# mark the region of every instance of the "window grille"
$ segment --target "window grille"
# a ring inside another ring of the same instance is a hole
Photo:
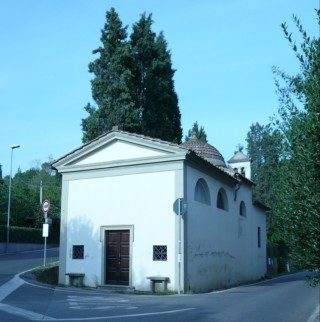
[[[72,259],[83,259],[84,257],[84,245],[73,245]]]
[[[167,246],[163,245],[154,245],[153,248],[153,261],[167,261]]]

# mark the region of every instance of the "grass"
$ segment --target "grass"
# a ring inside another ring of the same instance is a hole
[[[57,286],[58,284],[58,273],[59,263],[57,262],[52,262],[54,263],[50,263],[45,266],[40,266],[35,268],[29,272],[29,273],[33,275],[37,281],[47,284]]]

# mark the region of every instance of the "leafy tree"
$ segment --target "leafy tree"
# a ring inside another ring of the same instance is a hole
[[[256,184],[253,189],[253,198],[261,201],[270,208],[267,218],[268,220],[268,236],[269,240],[276,244],[283,244],[282,238],[274,238],[275,235],[279,236],[276,224],[275,215],[275,209],[279,201],[278,193],[276,188],[276,184],[278,179],[278,174],[281,170],[281,159],[283,151],[283,139],[280,131],[272,128],[271,124],[261,125],[259,123],[251,124],[250,130],[247,135],[247,150],[251,160],[251,178]]]
[[[247,150],[251,160],[251,176],[256,185],[254,189],[254,197],[260,200],[268,206],[272,208],[276,200],[276,193],[273,188],[274,187],[274,183],[277,179],[277,173],[280,163],[280,159],[283,153],[282,136],[279,130],[274,130],[270,124],[264,125],[260,125],[259,122],[251,125],[250,130],[247,135]]]
[[[43,222],[43,216],[40,205],[39,190],[40,192],[40,183],[42,180],[43,188],[43,199],[49,199],[52,205],[49,216],[55,220],[57,226],[59,225],[60,215],[61,176],[50,169],[49,163],[45,163],[39,168],[33,168],[23,172],[19,170],[12,179],[11,210],[10,221],[10,225],[26,227],[32,227],[36,228],[41,226]],[[0,184],[0,216],[2,219],[0,224],[6,224],[8,201],[8,197],[9,175],[4,178],[3,184]]]
[[[138,22],[133,25],[133,30],[129,40],[127,37],[126,27],[123,27],[118,15],[113,8],[106,13],[106,21],[101,38],[102,45],[92,53],[99,53],[99,57],[89,65],[89,72],[93,73],[95,77],[92,81],[92,95],[98,107],[87,104],[85,110],[89,113],[88,117],[82,120],[83,139],[84,143],[111,129],[114,124],[124,130],[159,138],[169,141],[180,143],[182,134],[181,123],[181,117],[178,105],[178,99],[174,89],[173,77],[174,73],[171,64],[171,56],[167,48],[167,44],[162,33],[156,35],[151,28],[153,22],[150,15],[143,14]]]
[[[99,54],[99,57],[89,64],[89,72],[95,74],[91,82],[92,90],[92,96],[99,108],[92,107],[90,103],[84,108],[89,114],[88,118],[82,119],[83,141],[86,142],[111,129],[114,124],[128,131],[137,131],[139,128],[139,111],[134,108],[131,68],[132,70],[132,56],[127,39],[127,27],[123,27],[118,15],[113,7],[111,10],[106,13],[106,21],[101,37],[102,46],[93,51],[93,54]]]
[[[280,202],[275,210],[280,234],[290,248],[292,260],[297,267],[314,270],[320,268],[320,186],[318,180],[320,172],[320,38],[311,38],[304,29],[298,18],[293,15],[293,20],[301,36],[301,44],[297,45],[288,29],[286,24],[282,24],[283,31],[297,58],[300,65],[300,72],[296,75],[292,76],[274,67],[274,72],[276,76],[276,84],[280,102],[279,117],[276,123],[277,128],[281,131],[285,141],[283,159],[276,187]],[[320,10],[317,10],[317,22],[320,28]]]
[[[192,128],[188,131],[188,135],[185,136],[185,141],[187,141],[191,139],[194,136],[199,140],[203,142],[207,143],[207,136],[203,126],[201,126],[199,127],[197,120],[195,123],[194,121]]]

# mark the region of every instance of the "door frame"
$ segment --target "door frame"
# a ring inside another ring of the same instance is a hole
[[[123,287],[132,287],[132,252],[134,237],[134,226],[132,225],[107,225],[105,226],[101,226],[100,229],[100,240],[102,244],[101,265],[101,285],[109,285],[107,284],[106,283],[106,242],[105,238],[106,234],[106,231],[119,230],[129,230],[129,235],[130,233],[129,240],[129,284],[125,286],[119,285],[116,286]]]

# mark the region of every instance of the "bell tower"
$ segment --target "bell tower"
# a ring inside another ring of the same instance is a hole
[[[238,150],[240,151],[236,151],[233,156],[228,162],[230,166],[231,167],[232,167],[235,172],[239,173],[245,177],[251,180],[251,159],[242,152],[242,150]]]

